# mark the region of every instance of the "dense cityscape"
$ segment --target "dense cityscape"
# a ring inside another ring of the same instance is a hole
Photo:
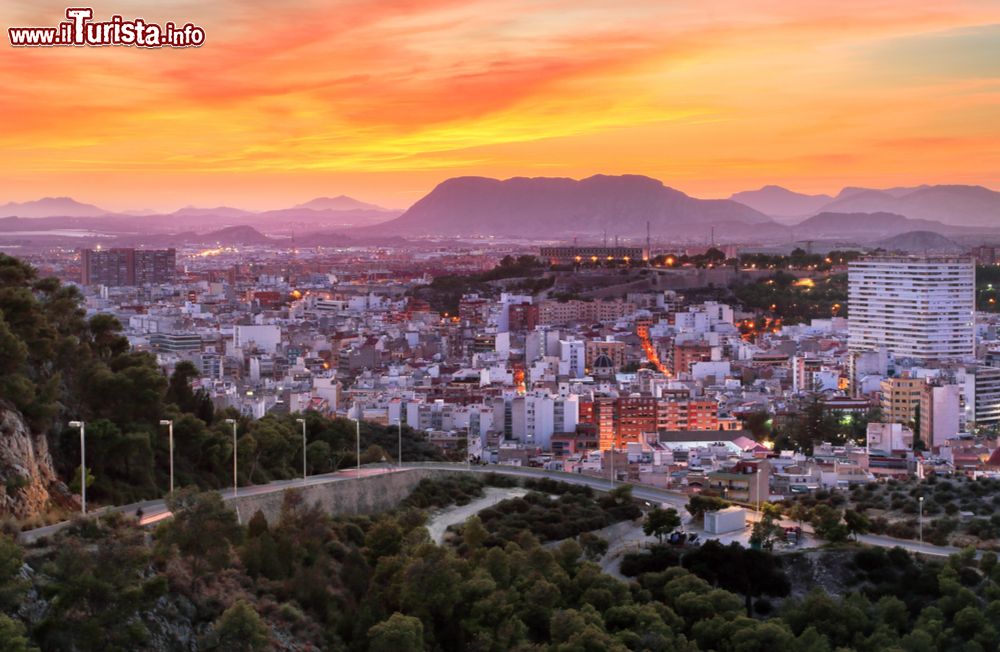
[[[613,454],[620,455],[616,478],[687,491],[725,487],[751,502],[884,479],[920,477],[936,472],[993,478],[1000,461],[991,462],[1000,415],[1000,351],[994,314],[975,312],[975,265],[993,265],[992,248],[978,248],[975,256],[860,255],[819,272],[786,256],[778,264],[806,291],[846,273],[846,297],[825,317],[789,320],[775,304],[762,309],[747,306],[717,285],[775,284],[776,272],[749,265],[734,245],[655,252],[641,246],[469,246],[449,251],[420,247],[325,248],[85,249],[45,261],[45,269],[82,288],[87,313],[114,315],[133,351],[150,351],[168,377],[181,365],[192,365],[191,387],[209,397],[216,410],[232,409],[246,418],[311,411],[327,416],[412,428],[455,461],[537,467],[609,477]],[[767,485],[736,490],[725,477],[749,460],[767,474]],[[822,408],[824,421],[812,425],[799,418],[812,402]],[[716,263],[655,263],[683,257],[701,256]],[[313,463],[331,469],[338,461],[324,458]],[[469,287],[444,285],[459,278]]]

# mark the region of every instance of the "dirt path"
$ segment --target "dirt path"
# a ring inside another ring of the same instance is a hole
[[[476,513],[499,502],[504,499],[523,496],[529,491],[522,488],[510,488],[488,487],[483,497],[474,500],[465,505],[457,506],[452,506],[434,514],[426,526],[433,541],[439,545],[443,542],[445,532],[449,526],[462,523]]]

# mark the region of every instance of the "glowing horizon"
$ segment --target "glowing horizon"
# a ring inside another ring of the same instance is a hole
[[[151,21],[191,21],[206,28],[206,44],[198,49],[64,48],[5,49],[0,61],[0,80],[8,91],[0,109],[0,162],[7,173],[0,183],[0,203],[66,195],[113,210],[138,209],[170,210],[189,205],[271,209],[340,194],[398,209],[408,206],[442,180],[454,176],[589,176],[595,174],[643,174],[697,197],[719,197],[773,183],[799,192],[836,194],[843,186],[885,187],[940,182],[997,186],[1000,169],[1000,3],[970,1],[947,4],[889,0],[839,3],[720,0],[696,3],[641,0],[611,8],[607,2],[555,0],[407,0],[329,4],[318,0],[246,3],[173,0],[150,7],[133,0],[94,5],[95,19],[141,16]],[[66,4],[13,0],[3,8],[5,26],[52,26],[61,20]]]

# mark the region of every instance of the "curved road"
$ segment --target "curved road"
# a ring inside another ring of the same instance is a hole
[[[536,468],[499,465],[469,465],[458,463],[407,463],[400,467],[381,464],[362,467],[360,471],[354,469],[290,480],[277,481],[263,485],[253,485],[239,488],[238,496],[267,494],[313,485],[347,481],[358,477],[405,471],[418,468],[455,472],[492,473],[521,477],[548,478],[578,485],[588,486],[597,491],[608,491],[623,484],[630,484],[634,497],[647,503],[660,504],[675,508],[682,513],[689,499],[689,494],[641,484],[613,482],[598,477]],[[857,540],[867,545],[886,548],[899,547],[914,553],[937,556],[948,556],[961,551],[957,548],[930,544],[878,535],[860,535]],[[109,507],[94,511],[89,515],[97,515],[111,511],[134,515],[142,509],[141,525],[150,525],[170,517],[170,512],[162,498],[118,507]],[[28,543],[57,532],[73,521],[59,523],[22,532],[19,536],[21,542]],[[223,500],[232,500],[233,488],[220,490]],[[756,512],[747,508],[748,521],[756,520]],[[802,526],[804,531],[811,532],[809,526]],[[784,525],[797,525],[787,520]]]

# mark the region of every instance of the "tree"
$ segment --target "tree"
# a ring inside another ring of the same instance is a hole
[[[244,533],[237,521],[235,512],[227,507],[217,492],[198,493],[194,488],[185,488],[175,492],[167,498],[167,504],[174,516],[158,530],[158,539],[162,544],[175,546],[182,555],[188,558],[195,583],[205,568],[218,570],[227,565],[231,556],[231,546],[241,542]]]
[[[19,577],[23,566],[23,555],[20,547],[12,538],[0,534],[0,609],[8,609],[17,605],[24,591],[28,584]]]
[[[60,535],[54,559],[45,567],[49,580],[44,584],[43,593],[48,600],[49,607],[34,633],[42,649],[65,650],[129,650],[139,648],[149,635],[138,614],[154,606],[167,587],[166,576],[149,572],[152,553],[146,544],[145,533],[121,514],[112,513],[98,519],[80,520]]]
[[[820,504],[815,506],[810,515],[810,523],[813,525],[816,535],[832,543],[841,542],[847,539],[849,532],[848,528],[842,521],[842,511],[825,504]]]
[[[685,509],[692,515],[693,520],[702,520],[706,511],[717,511],[728,507],[730,503],[719,497],[696,494],[691,496]]]
[[[682,559],[682,565],[704,579],[717,585],[724,589],[743,594],[747,616],[752,616],[752,599],[763,594],[780,597],[787,595],[790,590],[790,584],[776,557],[767,552],[743,548],[740,544],[735,542],[726,547],[714,540],[705,543],[701,547],[686,553]]]
[[[403,650],[418,650],[424,647],[423,623],[417,618],[396,612],[389,618],[368,629],[369,647],[370,652],[399,652]]]
[[[845,511],[844,516],[845,525],[850,535],[856,537],[861,534],[865,534],[870,530],[871,524],[870,520],[860,511],[850,509]]]
[[[216,648],[227,652],[255,652],[266,649],[269,641],[269,630],[255,610],[245,600],[239,600],[226,610],[215,624]]]
[[[198,407],[195,394],[191,387],[191,381],[199,376],[198,370],[192,362],[185,360],[177,364],[168,384],[165,400],[178,406],[182,412],[194,413]]]
[[[395,555],[400,551],[402,544],[403,532],[395,521],[391,519],[381,519],[368,531],[365,541],[365,545],[368,550],[370,563],[375,564],[380,557]]]
[[[123,328],[118,319],[109,314],[97,314],[90,319],[87,325],[90,332],[93,351],[98,358],[107,361],[127,353],[130,347],[128,339],[120,335]]]
[[[591,532],[584,532],[579,535],[578,540],[582,548],[587,559],[594,561],[601,558],[607,553],[609,545],[607,540]]]
[[[779,507],[772,503],[765,503],[762,507],[762,511],[760,519],[753,526],[751,536],[749,540],[753,546],[767,550],[773,549],[773,543],[783,537],[784,533],[784,529],[780,524],[781,512]]]
[[[810,509],[800,502],[795,502],[789,509],[788,514],[789,518],[799,523],[800,526],[805,521],[809,520]]]
[[[681,525],[681,520],[675,508],[669,508],[664,510],[657,506],[648,512],[643,524],[643,532],[648,536],[656,536],[661,544],[664,536],[668,535]]]
[[[488,533],[478,515],[473,515],[466,520],[462,533],[463,541],[470,551],[474,551],[480,549],[488,537]]]
[[[744,418],[744,427],[750,430],[755,440],[765,439],[771,434],[772,419],[770,414],[765,410],[757,410],[748,414]]]
[[[838,425],[836,420],[826,407],[821,392],[812,391],[807,395],[799,411],[789,424],[789,435],[792,441],[798,449],[808,455],[812,453],[814,443],[821,441],[838,442]]]
[[[25,635],[25,629],[22,623],[12,619],[4,614],[0,613],[0,650],[7,652],[38,652],[38,648],[31,645],[29,640]]]

